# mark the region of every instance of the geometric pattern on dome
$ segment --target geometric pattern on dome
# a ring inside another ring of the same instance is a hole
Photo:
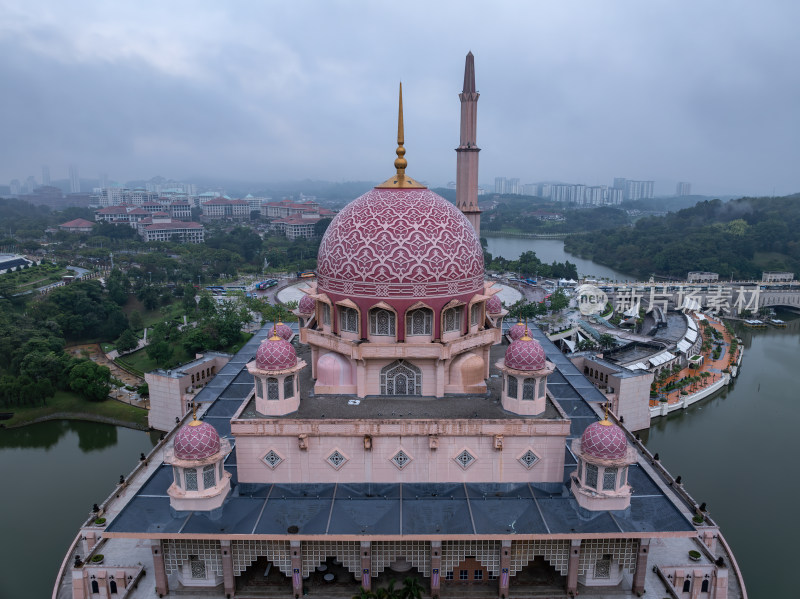
[[[486,309],[489,314],[499,314],[502,310],[502,304],[500,299],[495,295],[490,297],[486,304]]]
[[[484,269],[482,249],[474,229],[466,218],[456,207],[428,189],[397,190],[373,189],[350,203],[336,215],[325,233],[318,252],[317,275],[319,290],[360,297],[434,297],[477,292],[483,289]]]
[[[581,450],[585,453],[596,458],[609,459],[619,459],[625,457],[628,447],[627,440],[624,433],[621,428],[614,424],[603,424],[600,422],[593,422],[584,432],[581,438]]]
[[[411,457],[406,454],[403,450],[399,450],[391,459],[391,460],[397,468],[401,470],[410,463]]]
[[[464,449],[460,452],[453,458],[460,467],[465,470],[474,463],[476,459],[467,449]]]
[[[273,450],[270,450],[262,459],[269,467],[273,469],[277,467],[284,459]]]
[[[292,345],[283,339],[265,339],[258,348],[256,356],[256,367],[261,370],[274,371],[283,370],[294,367],[297,363],[297,358],[296,353]]]
[[[302,314],[313,314],[315,310],[315,305],[316,303],[314,299],[307,295],[303,295],[299,302],[298,307],[298,311]]]
[[[539,461],[539,457],[529,448],[523,455],[518,458],[518,460],[525,468],[530,469]]]
[[[184,425],[176,435],[174,443],[174,455],[180,459],[198,460],[209,457],[217,453],[220,449],[220,438],[215,428],[206,422],[201,422],[198,426]]]
[[[524,336],[526,328],[522,323],[517,323],[511,327],[508,331],[508,335],[512,340],[516,340]]]
[[[512,342],[506,351],[505,358],[505,366],[516,370],[525,371],[534,371],[542,369],[546,367],[546,357],[543,349],[539,342],[533,339],[524,339],[520,338]]]
[[[276,334],[283,339],[287,341],[293,336],[293,332],[291,328],[285,324],[280,323],[273,326]]]
[[[339,450],[336,450],[327,457],[327,462],[337,470],[343,466],[348,460]]]

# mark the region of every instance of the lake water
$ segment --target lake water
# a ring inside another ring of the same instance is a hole
[[[0,598],[50,598],[57,573],[67,549],[90,512],[94,503],[101,503],[112,491],[121,474],[127,475],[138,461],[140,453],[149,453],[159,435],[105,424],[71,421],[50,421],[18,429],[0,431],[0,478],[3,482],[0,494],[0,559],[3,574],[0,578]]]
[[[707,502],[712,516],[720,525],[742,568],[751,597],[792,597],[797,590],[793,578],[794,539],[800,535],[800,521],[796,516],[794,501],[800,486],[786,449],[800,423],[800,408],[794,375],[800,360],[800,319],[794,318],[786,329],[739,330],[746,351],[740,377],[719,395],[668,417],[657,419],[643,438],[674,475],[681,475],[690,493],[700,502]],[[4,486],[0,498],[0,558],[5,576],[0,577],[0,597],[48,598],[64,553],[93,505],[110,494],[121,473],[126,475],[136,464],[140,453],[150,451],[158,435],[100,424],[75,422],[49,422],[15,430],[0,430],[0,478]],[[561,241],[489,238],[489,252],[512,259],[531,248],[546,262],[569,260],[578,264],[579,273],[625,280],[626,275],[565,254]],[[794,317],[782,314],[787,321]]]

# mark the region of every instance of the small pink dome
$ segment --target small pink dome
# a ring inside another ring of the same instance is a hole
[[[526,328],[522,323],[517,323],[511,327],[508,331],[508,335],[512,340],[516,340],[520,338],[524,335]]]
[[[533,371],[542,369],[546,367],[546,357],[543,349],[539,342],[528,337],[522,337],[512,342],[506,351],[505,358],[505,366],[518,370],[525,371]]]
[[[291,328],[287,325],[281,322],[280,322],[275,325],[274,330],[277,335],[288,342],[294,334]]]
[[[486,306],[487,312],[490,314],[499,314],[502,310],[502,304],[499,298],[495,294],[487,301]]]
[[[256,367],[261,370],[274,371],[291,368],[297,364],[297,358],[295,350],[293,346],[285,340],[279,337],[272,337],[263,341],[259,347],[256,356]]]
[[[305,294],[299,301],[298,310],[301,314],[313,314],[315,311],[315,306],[316,302],[313,298]]]
[[[620,427],[606,420],[595,423],[586,428],[581,438],[581,448],[584,453],[597,458],[608,459],[619,459],[625,457],[627,450],[627,440],[624,433]]]
[[[207,423],[196,420],[181,428],[176,435],[174,443],[174,456],[181,459],[198,460],[203,459],[211,456],[219,452],[221,444],[219,435],[214,427]]]

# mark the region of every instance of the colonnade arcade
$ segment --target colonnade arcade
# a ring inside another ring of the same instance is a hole
[[[432,597],[446,596],[467,584],[484,588],[487,596],[508,597],[510,587],[557,586],[575,594],[579,582],[588,586],[618,584],[626,571],[632,578],[631,592],[643,591],[650,539],[397,541],[181,540],[152,540],[157,593],[167,595],[170,585],[199,587],[224,585],[224,591],[234,597],[238,580],[255,564],[268,563],[267,572],[274,568],[271,580],[277,581],[273,590],[291,596],[301,596],[317,583],[313,576],[326,569],[326,563],[336,565],[336,585],[350,592],[384,586],[391,577],[400,580],[411,574],[421,580]],[[547,574],[546,580],[537,576],[542,570]],[[334,580],[334,574],[328,574],[324,581]],[[256,577],[266,577],[261,568]],[[539,569],[532,576],[530,569],[535,567]]]

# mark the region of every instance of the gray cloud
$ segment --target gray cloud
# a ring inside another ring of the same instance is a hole
[[[536,3],[408,2],[392,5],[383,3],[145,2],[130,3],[76,2],[6,0],[0,30],[1,129],[4,141],[0,158],[0,182],[37,173],[48,163],[54,178],[66,175],[67,165],[75,162],[86,177],[105,171],[118,180],[164,175],[182,179],[200,175],[261,181],[292,178],[380,180],[392,174],[397,81],[403,79],[409,171],[416,178],[439,184],[454,179],[460,89],[464,54],[474,51],[480,99],[478,139],[481,148],[481,182],[500,176],[519,177],[524,183],[549,179],[605,185],[615,176],[656,180],[667,193],[676,180],[691,180],[698,193],[792,193],[800,190],[797,172],[800,77],[792,60],[800,54],[800,42],[794,30],[800,11],[795,2],[602,2]]]

